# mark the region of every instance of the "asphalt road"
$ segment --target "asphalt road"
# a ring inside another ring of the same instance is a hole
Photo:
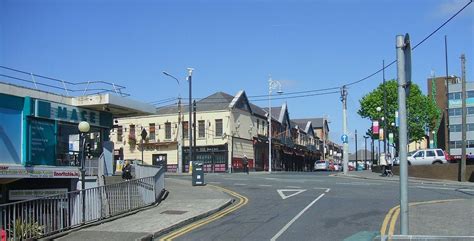
[[[221,218],[185,234],[173,240],[342,240],[361,231],[379,231],[385,216],[390,209],[399,204],[399,183],[393,182],[345,178],[329,176],[329,172],[313,172],[311,173],[281,173],[265,174],[261,173],[239,174],[206,174],[205,181],[209,184],[219,186],[236,192],[248,198],[248,203],[237,210]],[[473,198],[471,193],[460,192],[443,186],[410,183],[409,190],[409,201],[414,202],[460,198],[464,199]],[[188,179],[191,177],[178,177]]]

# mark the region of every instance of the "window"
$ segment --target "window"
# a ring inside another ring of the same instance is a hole
[[[450,141],[449,145],[451,149],[462,148],[462,142],[460,141]]]
[[[260,128],[259,130],[260,125],[260,121],[261,120],[257,119],[257,133],[258,135]]]
[[[183,137],[186,139],[189,139],[189,131],[188,133],[189,128],[188,123],[187,121],[183,121],[182,124],[183,133]]]
[[[171,124],[172,123],[169,122],[165,123],[165,139],[171,139]]]
[[[449,93],[448,95],[448,99],[451,100],[461,100],[462,98],[462,93],[460,92],[452,92],[454,93]]]
[[[215,122],[215,136],[218,137],[222,137],[223,135],[223,120],[221,119],[216,119]]]
[[[474,91],[467,91],[467,98],[473,98],[474,96]]]
[[[474,124],[467,124],[467,131],[474,131]]]
[[[198,123],[198,137],[201,138],[205,138],[205,121],[203,120],[199,120]]]
[[[117,140],[118,142],[122,142],[123,140],[123,128],[122,126],[118,126],[117,131]]]
[[[461,124],[453,124],[455,125],[450,125],[449,128],[450,132],[459,132],[463,131],[461,129]]]
[[[468,140],[467,143],[467,148],[474,148],[474,140]]]
[[[427,150],[429,151],[426,151],[426,157],[436,157],[435,152],[431,150]]]
[[[474,115],[474,107],[467,107],[467,115]]]
[[[444,156],[444,152],[441,150],[436,150],[437,155],[441,157]]]
[[[462,109],[460,108],[452,108],[448,110],[449,116],[458,116],[462,115]]]
[[[155,140],[155,123],[150,123],[149,126],[149,139],[151,140]]]
[[[421,151],[417,152],[414,156],[415,158],[424,157],[424,151]]]
[[[135,138],[136,137],[135,134],[135,125],[130,125],[129,137],[131,138]]]

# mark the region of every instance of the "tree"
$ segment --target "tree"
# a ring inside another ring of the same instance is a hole
[[[379,120],[380,122],[379,126],[384,127],[384,132],[385,138],[388,138],[388,133],[394,133],[394,138],[395,146],[398,152],[398,129],[390,124],[395,123],[395,113],[398,109],[398,84],[396,80],[390,80],[385,82],[385,86],[381,84],[371,92],[366,95],[360,100],[360,107],[358,114],[363,118],[367,118],[371,120]],[[423,95],[417,84],[411,84],[409,96],[407,96],[408,134],[409,143],[410,142],[422,140],[425,135],[425,127],[429,127],[430,130],[433,130],[437,121],[440,117],[441,112],[436,105],[434,101],[427,96]],[[384,117],[384,90],[386,93],[387,102],[386,106],[385,115]],[[381,121],[383,116],[386,120],[386,129]],[[382,109],[379,113],[376,107],[381,107]]]

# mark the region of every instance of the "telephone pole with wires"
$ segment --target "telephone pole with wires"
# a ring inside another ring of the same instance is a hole
[[[341,139],[342,139],[343,143],[343,173],[347,175],[348,169],[348,150],[349,146],[348,145],[347,124],[347,113],[346,115],[347,107],[347,89],[345,84],[341,89],[341,97],[340,97],[343,104],[343,135]]]

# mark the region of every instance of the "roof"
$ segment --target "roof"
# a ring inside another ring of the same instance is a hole
[[[292,121],[299,122],[306,122],[311,121],[313,128],[317,129],[321,129],[323,128],[323,124],[324,120],[326,120],[326,124],[329,132],[329,126],[327,122],[327,119],[323,118],[307,118],[305,119],[295,119]]]
[[[234,96],[228,94],[223,92],[217,92],[200,100],[196,102],[196,107],[197,111],[206,111],[221,110],[225,110],[229,108],[229,104],[233,101]],[[178,105],[170,106],[161,107],[156,109],[156,114],[173,114],[178,112]],[[190,105],[182,105],[182,113],[187,113]]]
[[[281,111],[282,107],[281,106],[279,107],[271,107],[271,111],[272,119],[279,121]],[[264,108],[263,109],[267,114],[268,110],[268,107]]]

